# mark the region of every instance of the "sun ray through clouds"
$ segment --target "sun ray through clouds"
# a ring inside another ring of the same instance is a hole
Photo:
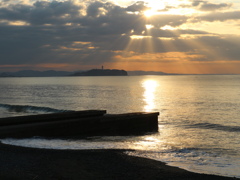
[[[164,33],[171,30],[174,30],[174,28],[170,26],[159,27],[155,27],[155,26],[151,19],[158,15],[158,13],[162,10],[167,7],[167,2],[159,2],[148,0],[150,1],[145,1],[148,7],[149,7],[143,14],[145,17],[145,28],[143,32],[142,30],[142,34],[135,34],[134,30],[131,31],[131,35],[130,36],[129,41],[123,52],[122,56],[131,61],[131,57],[127,58],[127,56],[132,55],[134,57],[135,53],[148,54],[148,55],[144,57],[148,57],[150,55],[154,58],[148,59],[146,59],[146,62],[152,59],[156,59],[154,61],[155,65],[158,61],[157,59],[158,55],[162,55],[159,57],[159,62],[162,62],[165,56],[165,61],[168,61],[169,56],[166,59],[166,55],[163,54],[168,51],[172,52],[176,51],[177,53],[178,48],[175,46],[173,37],[161,37],[161,34],[156,36],[153,32],[162,32]],[[177,36],[173,34],[176,33],[176,30],[172,35]]]
[[[159,67],[163,67],[165,63],[166,64],[172,64],[172,70],[180,73],[184,73],[188,72],[193,73],[202,73],[211,72],[212,65],[205,69],[209,70],[204,70],[203,66],[207,66],[212,60],[218,59],[221,60],[222,56],[220,51],[216,48],[212,48],[205,39],[209,36],[214,37],[214,34],[205,34],[200,32],[200,34],[196,33],[192,33],[192,31],[185,26],[185,30],[181,28],[181,24],[177,25],[171,24],[166,21],[166,24],[158,26],[154,20],[157,19],[162,20],[161,16],[162,17],[169,17],[169,22],[173,16],[163,16],[169,14],[176,15],[175,17],[185,16],[188,17],[197,11],[194,9],[190,9],[191,2],[187,1],[181,1],[177,0],[167,1],[161,1],[161,3],[157,3],[156,1],[147,0],[149,1],[145,1],[148,9],[144,11],[143,15],[145,16],[145,29],[140,36],[133,33],[130,37],[129,43],[124,50],[124,53],[127,54],[126,52],[132,52],[132,58],[125,58],[125,60],[129,59],[130,62],[134,59],[133,56],[138,56],[133,52],[141,53],[142,57],[141,61],[144,62],[144,57],[155,56],[153,59],[155,64],[159,63]],[[149,58],[145,60],[149,62]],[[156,60],[158,56],[159,60]],[[175,7],[179,6],[179,8]],[[158,33],[156,36],[156,32]],[[178,67],[179,71],[177,69]]]

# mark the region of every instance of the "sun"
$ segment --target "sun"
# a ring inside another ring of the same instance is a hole
[[[147,17],[150,17],[156,14],[156,11],[152,9],[144,11],[144,15]]]

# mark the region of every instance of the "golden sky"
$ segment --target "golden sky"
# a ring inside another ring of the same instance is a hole
[[[154,0],[134,1],[113,0],[109,1],[103,0],[60,0],[50,1],[14,0],[0,2],[0,71],[13,71],[26,69],[39,70],[59,70],[72,71],[95,68],[100,68],[103,64],[105,68],[116,69],[152,71],[160,71],[168,73],[201,74],[240,74],[240,1],[232,0],[228,1],[218,0],[164,0],[158,1]]]

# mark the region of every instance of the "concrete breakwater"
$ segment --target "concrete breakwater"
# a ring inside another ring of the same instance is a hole
[[[158,118],[159,112],[143,112],[120,114],[106,114],[106,110],[87,110],[85,111],[77,111],[57,113],[36,115],[0,118],[0,138],[6,138],[10,137],[15,138],[21,138],[38,136],[49,137],[72,137],[98,135],[135,135],[150,132],[158,132]]]

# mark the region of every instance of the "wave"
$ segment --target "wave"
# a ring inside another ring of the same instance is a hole
[[[10,112],[23,113],[38,113],[42,112],[47,113],[51,113],[66,112],[71,110],[64,110],[56,109],[48,107],[43,107],[27,105],[16,105],[4,104],[0,104],[0,108],[3,108]]]
[[[223,131],[232,132],[240,132],[240,126],[230,126],[218,124],[208,123],[199,123],[191,125],[190,125],[187,127],[192,128],[196,128],[211,129]]]

